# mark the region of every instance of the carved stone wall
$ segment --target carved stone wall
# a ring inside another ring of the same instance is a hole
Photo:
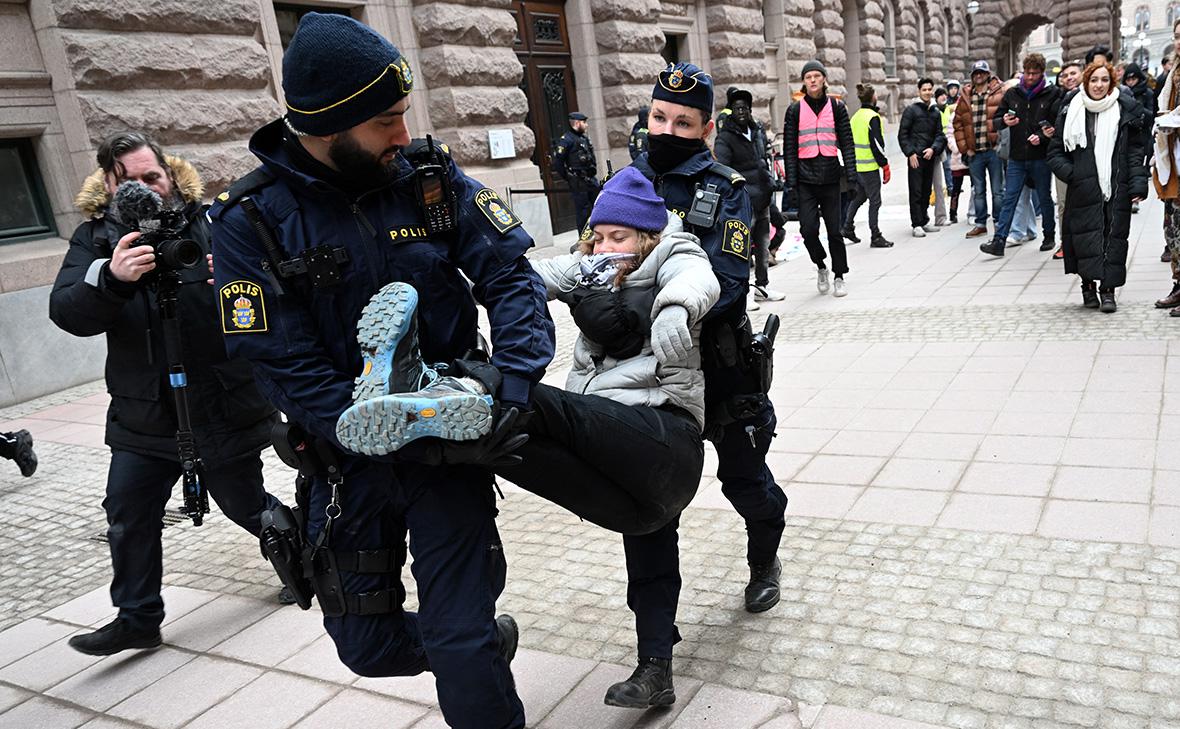
[[[980,9],[974,18],[968,42],[971,57],[986,59],[994,65],[999,61],[1000,43],[1009,36],[1011,28],[1031,19],[1053,21],[1060,31],[1064,58],[1082,57],[1089,48],[1099,44],[1114,46],[1118,40],[1117,35],[1121,13],[1122,0],[1006,0],[980,0]]]
[[[828,70],[828,85],[831,92],[835,94],[846,95],[846,74],[845,67],[846,55],[842,13],[844,0],[814,0],[814,8],[812,17],[814,26],[813,37],[816,48],[816,57]]]
[[[652,86],[656,76],[666,63],[659,54],[664,42],[664,36],[657,23],[662,11],[660,0],[590,0],[598,58],[598,68],[605,119],[593,120],[606,126],[608,144],[612,150],[626,149],[630,131],[639,109],[650,104]]]
[[[65,116],[75,111],[83,128],[70,135],[76,174],[94,169],[93,152],[102,137],[125,128],[149,130],[167,150],[190,160],[202,174],[211,193],[254,166],[244,147],[250,132],[276,115],[279,107],[271,92],[268,57],[255,37],[259,22],[256,0],[221,0],[215,3],[195,3],[184,0],[57,0],[32,4],[39,41],[49,63],[58,104]]]
[[[748,89],[754,97],[756,112],[761,116],[761,110],[767,107],[772,93],[766,79],[765,48],[765,22],[761,0],[726,0],[722,2],[706,2],[705,9],[711,72],[715,88],[715,106],[718,111],[726,105],[725,90],[731,86]]]

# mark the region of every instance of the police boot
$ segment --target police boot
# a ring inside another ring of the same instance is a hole
[[[418,294],[412,286],[401,282],[394,282],[386,285],[373,296],[363,310],[358,326],[357,339],[362,349],[363,371],[355,380],[353,401],[357,403],[392,393],[413,392],[437,377],[436,372],[421,360],[418,344],[416,310],[418,303]]]
[[[385,455],[398,450],[410,442],[423,437],[434,437],[451,441],[472,441],[489,432],[493,421],[492,413],[493,399],[482,384],[474,378],[447,376],[415,392],[386,395],[355,403],[342,414],[337,423],[336,432],[341,445],[353,452],[368,455]]]
[[[507,614],[503,614],[495,618],[498,640],[498,647],[501,655],[507,663],[511,664],[517,651],[519,639],[519,628],[513,617]]]
[[[111,655],[128,649],[151,649],[161,646],[162,640],[158,627],[148,630],[135,628],[121,617],[93,632],[69,638],[68,644],[76,650],[87,655],[102,656]]]
[[[31,434],[24,429],[0,436],[0,456],[14,460],[23,477],[31,477],[37,469],[38,461],[33,449],[33,440]]]
[[[637,667],[629,679],[612,685],[608,690],[604,698],[604,704],[611,706],[625,708],[643,708],[672,705],[676,699],[672,679],[671,659],[664,659],[640,657]]]
[[[763,612],[775,606],[780,601],[780,586],[781,564],[777,557],[772,562],[760,565],[750,564],[751,576],[744,594],[746,611],[754,613]]]

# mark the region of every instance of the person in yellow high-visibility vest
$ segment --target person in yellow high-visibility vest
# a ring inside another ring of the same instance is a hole
[[[857,84],[857,94],[862,106],[850,119],[854,144],[858,184],[855,197],[848,209],[842,233],[845,238],[856,241],[854,219],[857,212],[864,202],[869,201],[869,223],[871,234],[870,246],[880,248],[890,247],[895,244],[883,237],[879,227],[879,213],[882,203],[881,196],[882,176],[885,183],[890,181],[890,168],[886,157],[881,118],[877,105],[875,89],[870,84]]]

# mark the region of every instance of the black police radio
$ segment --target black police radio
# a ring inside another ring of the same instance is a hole
[[[415,180],[419,204],[424,216],[427,229],[432,234],[448,232],[457,229],[456,197],[452,188],[442,152],[435,147],[432,137],[428,133],[426,137],[427,157],[425,163],[415,167]]]

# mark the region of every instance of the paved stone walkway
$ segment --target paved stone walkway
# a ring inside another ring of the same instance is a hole
[[[901,204],[905,183],[888,187],[884,231],[899,244],[889,251],[852,246],[849,298],[820,297],[805,257],[772,268],[772,283],[789,297],[762,310],[782,315],[774,393],[780,429],[769,461],[791,499],[782,549],[784,601],[761,617],[742,612],[739,597],[745,578],[743,526],[719,492],[711,454],[700,493],[682,519],[681,644],[677,647],[678,705],[666,713],[635,714],[601,706],[604,687],[626,674],[634,651],[620,540],[518,489],[507,488],[499,519],[511,570],[500,608],[518,617],[523,647],[514,667],[533,727],[630,727],[872,729],[1044,729],[1066,727],[1177,729],[1180,723],[1180,354],[1175,321],[1149,306],[1168,286],[1167,266],[1158,262],[1160,205],[1152,201],[1134,220],[1130,281],[1113,316],[1080,310],[1075,281],[1028,244],[999,261],[981,257],[962,224],[920,240],[910,239]],[[96,384],[0,410],[0,428],[29,427],[37,437],[42,469],[28,480],[0,462],[0,555],[0,727],[24,727],[441,726],[430,679],[358,679],[339,666],[313,612],[276,608],[276,580],[249,537],[215,513],[199,530],[184,522],[166,528],[167,647],[152,654],[91,660],[64,647],[67,635],[110,618],[101,493],[106,464],[101,425],[106,396]],[[290,499],[290,475],[273,456],[266,457],[268,487]],[[561,350],[573,337],[568,317],[555,306]],[[562,380],[560,361],[548,379]]]

